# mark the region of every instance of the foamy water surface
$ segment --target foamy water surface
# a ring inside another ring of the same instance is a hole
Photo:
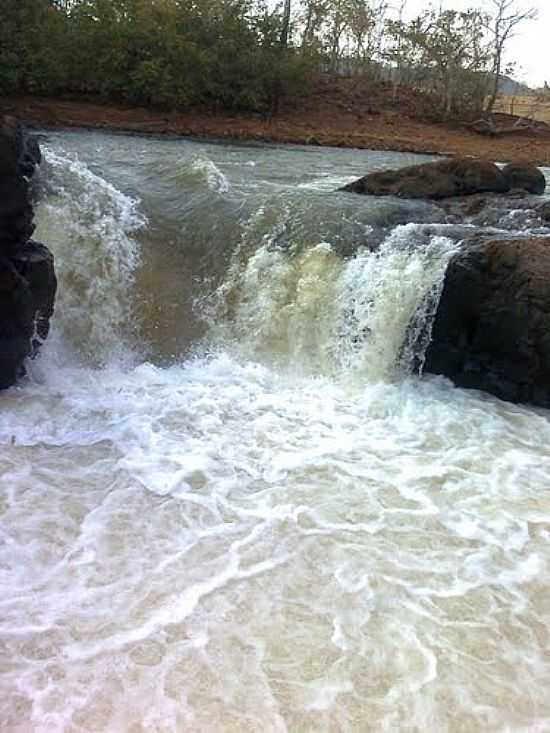
[[[456,389],[445,379],[410,374],[411,365],[421,362],[447,261],[457,246],[457,235],[426,205],[381,201],[380,207],[326,191],[325,176],[342,183],[365,167],[398,164],[401,156],[338,151],[219,146],[74,133],[48,139],[49,180],[38,214],[39,234],[56,253],[61,287],[53,333],[25,383],[3,394],[0,416],[0,730],[8,732],[179,732],[550,731],[549,657],[550,422],[548,412],[505,403],[480,393]],[[496,222],[501,228],[540,226],[532,211]],[[352,255],[341,248],[350,241],[357,245]],[[412,317],[422,332],[408,332]],[[370,239],[383,242],[371,253]]]

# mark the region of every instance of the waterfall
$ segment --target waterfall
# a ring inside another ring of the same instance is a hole
[[[37,238],[53,242],[59,283],[53,339],[63,342],[65,350],[74,351],[98,365],[121,358],[133,346],[133,306],[132,287],[141,256],[135,234],[146,225],[146,218],[140,213],[138,200],[124,194],[77,158],[44,146],[43,176],[46,182],[42,201],[37,210]]]
[[[49,135],[37,234],[55,254],[60,283],[53,332],[25,381],[3,393],[0,414],[0,730],[39,733],[195,733],[379,731],[542,731],[550,728],[548,618],[550,423],[548,412],[503,402],[430,375],[418,378],[448,260],[473,223],[449,224],[434,205],[348,196],[331,191],[365,169],[411,163],[410,157],[383,153],[308,148],[224,145],[80,132]],[[489,227],[542,226],[527,201],[520,217],[492,210]]]

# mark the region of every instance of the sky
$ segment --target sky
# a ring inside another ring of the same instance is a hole
[[[538,11],[538,19],[526,21],[518,25],[516,36],[509,41],[506,52],[506,62],[515,61],[517,64],[514,78],[518,81],[526,83],[533,87],[540,86],[546,81],[550,84],[550,0],[517,0],[517,5],[524,8],[535,7]],[[492,4],[487,0],[441,0],[442,6],[446,9],[464,10],[473,7],[482,10],[488,10]],[[423,10],[427,9],[431,3],[426,0],[407,0],[407,16],[413,17]],[[436,7],[440,5],[440,0],[434,0]]]

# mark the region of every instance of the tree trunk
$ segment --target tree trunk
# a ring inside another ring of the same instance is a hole
[[[285,0],[283,16],[281,32],[280,37],[280,42],[281,46],[286,48],[288,46],[288,42],[290,27],[291,5],[291,0]]]
[[[485,112],[489,114],[492,113],[497,97],[501,75],[502,53],[502,47],[499,47],[496,52],[497,56],[496,55],[492,92],[486,105]]]
[[[313,10],[310,4],[308,8],[304,29],[302,37],[302,50],[304,50],[308,47],[310,40],[312,21]]]

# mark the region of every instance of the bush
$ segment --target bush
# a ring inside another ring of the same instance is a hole
[[[253,13],[252,0],[204,0],[199,4],[189,0],[35,0],[4,0],[10,3],[10,22],[0,27],[0,90],[4,92],[71,93],[97,95],[104,99],[179,109],[198,104],[231,110],[272,111],[289,93],[295,93],[307,83],[308,65],[291,50],[280,47],[276,17]]]

